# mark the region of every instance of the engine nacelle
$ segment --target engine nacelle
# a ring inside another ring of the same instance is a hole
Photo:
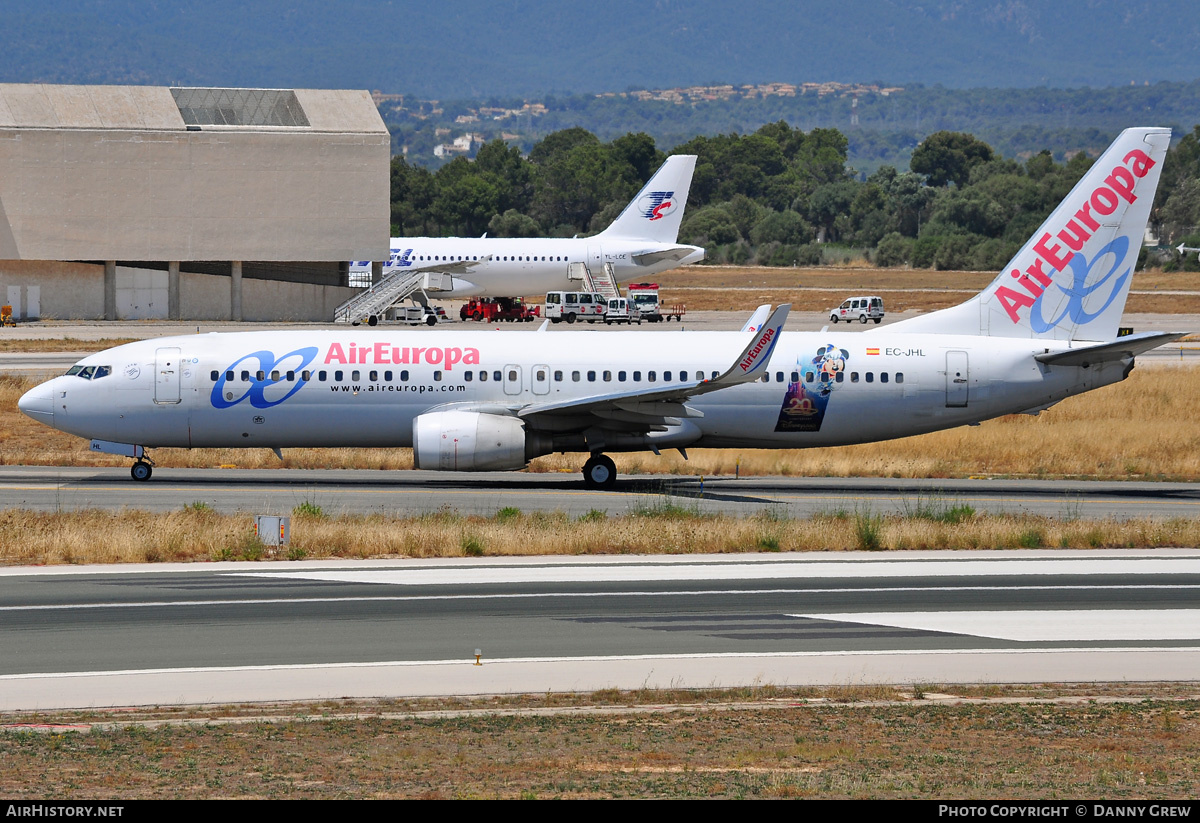
[[[526,466],[526,434],[523,422],[517,417],[466,411],[446,411],[423,414],[416,417],[413,424],[414,464],[417,469],[456,471],[518,470]]]

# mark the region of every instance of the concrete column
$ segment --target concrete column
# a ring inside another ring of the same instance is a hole
[[[372,285],[379,283],[383,276],[383,263],[380,261],[372,261],[371,266],[371,281]]]
[[[117,319],[116,300],[117,291],[116,286],[116,261],[106,261],[104,265],[104,320],[114,321]]]
[[[180,261],[169,261],[168,266],[168,320],[181,320],[180,265]]]
[[[243,318],[242,305],[242,261],[232,261],[231,266],[231,320],[235,322],[241,322]]]

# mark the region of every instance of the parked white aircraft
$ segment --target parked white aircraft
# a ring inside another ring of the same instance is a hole
[[[1018,412],[1037,413],[1062,399],[1125,379],[1138,354],[1183,335],[1166,332],[1118,337],[1118,324],[1171,133],[1166,129],[1140,128],[1124,131],[990,286],[959,306],[865,332],[782,333],[789,306],[752,318],[741,332],[569,332],[529,331],[357,330],[234,333],[173,337],[127,344],[87,357],[62,375],[27,392],[18,403],[24,413],[55,428],[91,439],[91,449],[134,456],[133,478],[144,481],[151,473],[146,447],[328,447],[413,447],[416,467],[455,471],[520,469],[533,457],[553,452],[590,452],[583,471],[588,486],[606,488],[615,482],[615,466],[605,452],[697,447],[796,448],[876,441],[939,430]]]
[[[611,263],[619,284],[643,279],[670,268],[703,260],[704,248],[676,243],[697,158],[693,155],[671,155],[607,229],[588,238],[427,238],[391,238],[391,257],[385,264],[383,274],[426,271],[453,275],[453,289],[438,291],[439,296],[517,296],[584,288],[567,277],[569,263],[584,262],[597,275],[606,263]],[[350,263],[351,276],[370,278],[371,266],[369,260]]]

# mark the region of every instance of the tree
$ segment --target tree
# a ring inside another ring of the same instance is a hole
[[[912,171],[926,175],[931,186],[945,186],[952,182],[960,188],[967,183],[971,169],[975,166],[992,160],[994,156],[991,147],[970,134],[946,131],[940,131],[931,135],[914,150],[910,164]]]

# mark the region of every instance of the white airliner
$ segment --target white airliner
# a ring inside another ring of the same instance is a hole
[[[580,282],[568,280],[568,264],[582,262],[597,275],[606,263],[611,263],[619,284],[641,280],[664,270],[704,259],[704,248],[676,243],[696,162],[696,155],[671,155],[611,225],[600,234],[585,238],[427,238],[391,238],[391,256],[382,273],[426,271],[453,275],[453,288],[437,292],[440,297],[537,295],[554,290],[582,289]],[[350,263],[350,275],[369,278],[372,269],[369,260]]]
[[[549,331],[545,323],[538,331],[357,330],[231,333],[172,337],[127,344],[93,355],[21,397],[19,409],[40,422],[91,440],[91,449],[135,457],[132,476],[144,481],[152,472],[144,447],[260,447],[412,447],[417,468],[466,471],[522,469],[532,457],[554,452],[589,453],[583,472],[588,487],[609,488],[616,480],[610,452],[698,447],[797,448],[868,442],[919,434],[1019,412],[1036,413],[1070,396],[1123,380],[1137,355],[1183,334],[1148,333],[1118,337],[1118,325],[1170,137],[1169,129],[1138,128],[1123,132],[992,284],[964,304],[865,332],[782,332],[789,306],[758,312],[740,332]]]

